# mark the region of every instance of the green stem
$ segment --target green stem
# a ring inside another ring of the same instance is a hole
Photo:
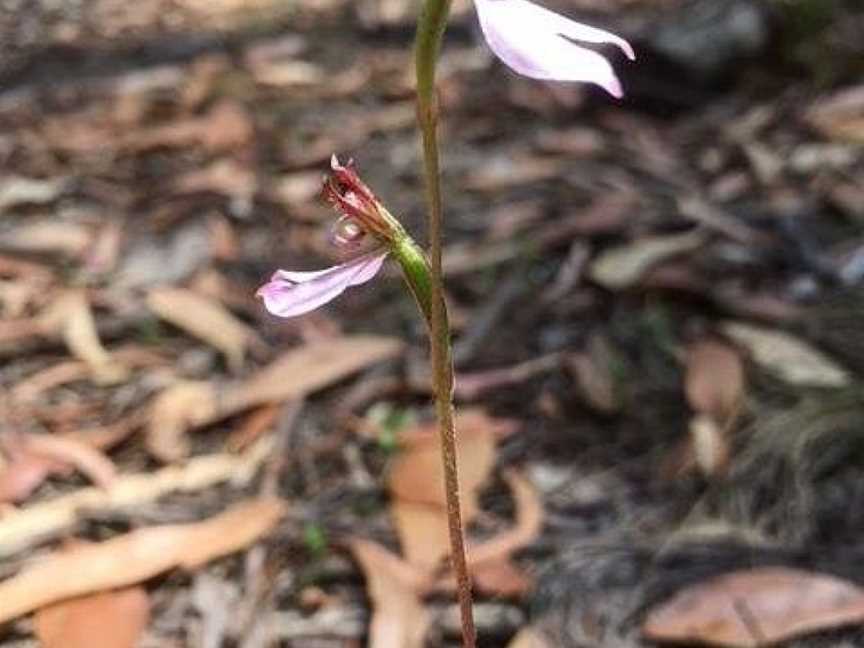
[[[429,234],[429,256],[431,267],[431,276],[428,282],[428,301],[423,309],[422,292],[427,288],[421,283],[412,287],[429,325],[432,370],[435,396],[435,403],[440,432],[451,549],[451,561],[456,578],[464,648],[475,648],[476,634],[473,618],[471,586],[467,563],[460,505],[453,398],[453,368],[449,326],[443,292],[442,249],[443,210],[442,205],[437,134],[437,105],[435,99],[435,77],[437,60],[450,9],[450,0],[425,0],[418,23],[415,47],[415,58],[417,85],[417,116],[422,137]]]

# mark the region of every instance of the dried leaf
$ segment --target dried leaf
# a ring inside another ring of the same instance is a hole
[[[229,367],[235,373],[242,368],[246,347],[257,338],[254,331],[236,318],[233,314],[216,301],[189,290],[181,288],[163,287],[150,290],[147,296],[147,306],[161,318],[218,349],[224,354]]]
[[[706,415],[697,415],[691,419],[688,427],[690,446],[694,463],[705,477],[713,477],[723,474],[728,466],[731,453],[728,440],[724,431],[713,417]]]
[[[285,503],[274,499],[259,499],[243,502],[220,514],[198,523],[156,526],[137,530],[106,541],[44,556],[12,577],[0,582],[0,623],[4,622],[55,602],[93,592],[136,584],[175,567],[194,569],[209,561],[245,548],[273,529],[285,512]]]
[[[483,543],[471,547],[468,553],[469,567],[479,590],[500,596],[517,596],[526,594],[533,586],[533,579],[524,573],[512,560],[513,554],[536,540],[542,530],[543,518],[543,505],[535,487],[523,474],[510,470],[504,475],[513,495],[516,505],[516,525],[510,530],[503,532]]]
[[[31,455],[23,455],[6,462],[0,470],[0,503],[13,503],[25,500],[57,469],[56,463],[48,459]]]
[[[864,85],[858,85],[841,91],[831,97],[821,101],[807,114],[808,121],[828,137],[860,143],[864,141]]]
[[[370,541],[355,539],[350,544],[352,552],[363,570],[367,580],[367,590],[374,609],[369,631],[369,648],[423,648],[425,635],[429,625],[429,616],[419,598],[428,585],[424,573],[391,553],[379,545]]]
[[[119,476],[110,489],[86,488],[5,514],[0,525],[0,557],[4,557],[72,527],[78,520],[82,511],[95,510],[109,512],[127,510],[153,501],[172,492],[195,492],[229,480],[237,487],[242,487],[252,479],[265,459],[272,453],[274,445],[272,437],[264,437],[243,454],[238,455],[222,453],[192,458],[182,466],[172,466],[160,470]]]
[[[60,295],[48,309],[39,318],[40,328],[44,334],[60,334],[71,354],[86,364],[90,369],[94,382],[101,385],[115,384],[126,379],[128,375],[127,369],[107,352],[99,339],[93,314],[85,292],[80,290],[68,290]]]
[[[34,618],[34,632],[44,648],[136,648],[150,619],[150,602],[146,590],[139,586],[67,599],[38,610]]]
[[[699,229],[681,234],[644,238],[625,245],[605,250],[590,264],[588,273],[592,280],[604,287],[614,290],[622,290],[636,285],[646,272],[654,266],[673,257],[695,250],[704,244],[707,239],[707,234]]]
[[[864,590],[851,583],[829,575],[782,567],[769,567],[735,572],[682,589],[669,600],[650,611],[642,626],[643,634],[651,640],[709,644],[737,648],[761,648],[799,635],[864,622]]]
[[[57,253],[76,258],[81,256],[91,244],[92,238],[92,233],[90,228],[83,224],[67,222],[49,221],[41,221],[18,225],[10,231],[3,233],[0,237],[0,248],[25,252],[51,254]]]
[[[189,429],[207,424],[217,418],[219,410],[219,402],[217,389],[212,383],[201,381],[186,381],[174,385],[160,393],[151,404],[146,436],[146,446],[151,455],[163,462],[177,461],[189,454],[189,442],[185,435]]]
[[[822,353],[801,340],[781,331],[763,328],[740,322],[725,322],[722,327],[723,332],[750,352],[757,363],[790,383],[827,387],[840,387],[848,384],[850,379],[846,370],[841,367]]]
[[[713,416],[719,423],[724,424],[738,410],[744,391],[744,370],[741,358],[735,349],[716,340],[706,339],[690,345],[687,351],[684,389],[690,406],[697,412]]]
[[[334,339],[318,341],[287,352],[246,381],[227,390],[224,395],[223,409],[233,413],[257,405],[300,398],[334,383],[371,364],[394,357],[401,353],[404,347],[399,339],[380,336],[354,335]]]
[[[109,488],[114,482],[118,473],[114,463],[103,453],[79,441],[69,438],[58,437],[45,434],[22,435],[22,440],[27,452],[33,455],[75,467],[80,472],[96,485],[103,488]]]
[[[67,185],[67,181],[64,177],[44,180],[15,176],[7,176],[0,184],[0,211],[24,204],[46,204],[52,202],[63,192]]]
[[[154,457],[166,462],[182,459],[188,452],[188,442],[184,437],[190,429],[201,427],[256,406],[302,398],[308,394],[325,387],[372,363],[394,356],[404,348],[399,339],[371,336],[346,336],[338,339],[317,342],[289,351],[247,380],[218,387],[214,384],[201,381],[188,381],[169,387],[157,396],[151,406],[151,418],[147,428],[147,447]]]
[[[552,648],[552,645],[541,633],[530,626],[526,626],[520,630],[514,638],[510,642],[507,648]]]
[[[403,551],[411,564],[431,569],[446,555],[449,547],[443,472],[439,437],[436,424],[429,424],[401,434],[406,447],[393,463],[388,478],[388,484],[393,500],[392,508]],[[495,461],[495,430],[497,422],[479,410],[465,410],[456,417],[457,441],[463,522],[467,524],[478,513],[477,492],[489,477]]]

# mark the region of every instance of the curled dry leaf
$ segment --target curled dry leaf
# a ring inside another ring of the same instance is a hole
[[[682,643],[696,643],[734,648],[760,648],[800,635],[850,624],[858,624],[864,620],[864,590],[851,583],[829,575],[782,567],[768,567],[734,572],[681,590],[669,600],[650,611],[642,626],[643,635],[652,640]]]
[[[137,586],[128,588],[97,593],[69,599],[52,604],[37,611],[34,618],[34,631],[43,648],[136,648],[150,618],[150,600],[144,587]]]
[[[371,364],[394,356],[401,352],[403,345],[398,339],[363,335],[316,342],[290,351],[246,380],[218,387],[214,384],[201,381],[181,383],[168,388],[158,395],[151,405],[151,418],[147,427],[147,447],[154,457],[163,461],[174,461],[183,458],[188,452],[187,431],[206,425],[256,406],[302,398],[308,394],[325,387]]]
[[[245,353],[249,344],[258,340],[255,332],[248,326],[239,320],[221,304],[214,300],[187,289],[166,287],[152,289],[147,296],[147,305],[157,316],[166,321],[211,345],[223,353],[230,369],[237,373],[242,367]]]
[[[534,486],[524,475],[512,470],[505,473],[504,477],[510,488],[516,503],[516,525],[511,529],[500,534],[481,544],[470,547],[468,554],[469,567],[478,589],[500,596],[516,596],[525,594],[533,587],[533,579],[523,572],[512,560],[513,554],[532,543],[539,535],[542,529],[543,517],[543,507],[542,502]]]
[[[636,285],[646,272],[652,267],[671,258],[697,249],[706,242],[708,235],[699,229],[682,234],[644,238],[622,246],[612,248],[601,253],[589,266],[589,275],[592,280],[604,287],[614,290],[622,290]]]
[[[201,381],[185,381],[174,385],[157,396],[151,406],[147,430],[146,443],[148,451],[159,460],[166,462],[178,460],[189,454],[189,442],[186,436],[187,430],[206,424],[217,419],[219,409],[218,392],[212,383]]]
[[[285,512],[284,502],[273,499],[259,499],[245,501],[218,515],[198,523],[156,526],[137,530],[106,541],[50,554],[24,568],[17,575],[0,582],[0,623],[4,622],[61,600],[90,593],[139,583],[163,572],[178,567],[193,569],[209,561],[245,548],[273,529]]]
[[[717,340],[705,339],[690,345],[687,351],[684,389],[690,406],[697,412],[712,416],[720,425],[725,425],[737,411],[744,394],[744,371],[742,359],[735,349]]]
[[[73,356],[84,362],[90,369],[94,382],[102,385],[115,384],[126,379],[128,372],[125,366],[116,361],[106,350],[99,339],[93,314],[85,292],[73,289],[64,292],[43,312],[38,321],[43,334],[60,336]]]
[[[45,434],[32,434],[23,437],[24,445],[28,453],[51,460],[73,466],[80,472],[88,477],[94,484],[103,488],[109,488],[116,479],[117,473],[115,465],[106,455],[90,446],[74,439],[54,436]]]
[[[8,459],[6,463],[0,470],[0,502],[16,502],[24,500],[50,476],[56,474],[67,474],[71,467],[86,475],[91,481],[101,487],[106,488],[112,484],[116,476],[115,466],[103,453],[76,440],[44,434],[17,434],[6,437],[2,440],[2,448]]]
[[[239,455],[223,453],[194,457],[184,464],[138,474],[120,475],[109,489],[91,487],[7,513],[0,524],[0,557],[4,557],[71,528],[78,520],[82,511],[121,511],[152,502],[165,495],[174,492],[194,492],[230,480],[235,487],[242,487],[250,482],[265,460],[272,453],[274,445],[272,437],[263,437],[245,452]]]
[[[431,570],[450,551],[440,442],[436,424],[428,424],[402,434],[405,449],[393,462],[388,478],[388,486],[393,499],[391,507],[403,551],[410,563]],[[457,439],[463,523],[468,524],[478,513],[478,490],[487,481],[495,462],[495,429],[500,423],[479,410],[464,410],[456,416]]]
[[[355,539],[350,544],[353,555],[362,568],[367,580],[367,590],[374,610],[369,631],[369,648],[422,648],[429,623],[429,615],[422,604],[421,597],[428,587],[429,583],[423,571],[397,557],[379,545],[370,541]]]
[[[830,358],[801,340],[781,331],[764,328],[740,322],[731,321],[723,324],[722,331],[736,342],[748,350],[758,364],[790,383],[826,387],[839,387],[847,385],[850,379],[848,373]]]

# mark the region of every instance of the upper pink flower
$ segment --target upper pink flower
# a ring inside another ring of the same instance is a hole
[[[636,59],[630,43],[615,34],[574,21],[526,0],[474,0],[483,34],[492,51],[507,65],[517,73],[533,78],[546,80],[587,82],[599,85],[616,98],[623,97],[622,87],[612,67],[604,56],[577,43],[603,44],[610,43],[620,48],[630,60]]]

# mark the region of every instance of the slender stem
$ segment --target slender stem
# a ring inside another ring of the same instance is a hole
[[[467,563],[460,505],[453,398],[453,368],[449,326],[443,292],[442,253],[442,231],[443,217],[437,136],[437,105],[435,99],[435,76],[437,59],[450,8],[450,0],[425,0],[418,24],[415,51],[417,86],[417,114],[422,137],[429,234],[429,257],[431,265],[431,275],[429,319],[431,355],[436,410],[440,432],[451,549],[451,561],[457,582],[457,592],[460,610],[464,648],[474,648],[476,644],[476,632],[473,619],[471,586]]]

